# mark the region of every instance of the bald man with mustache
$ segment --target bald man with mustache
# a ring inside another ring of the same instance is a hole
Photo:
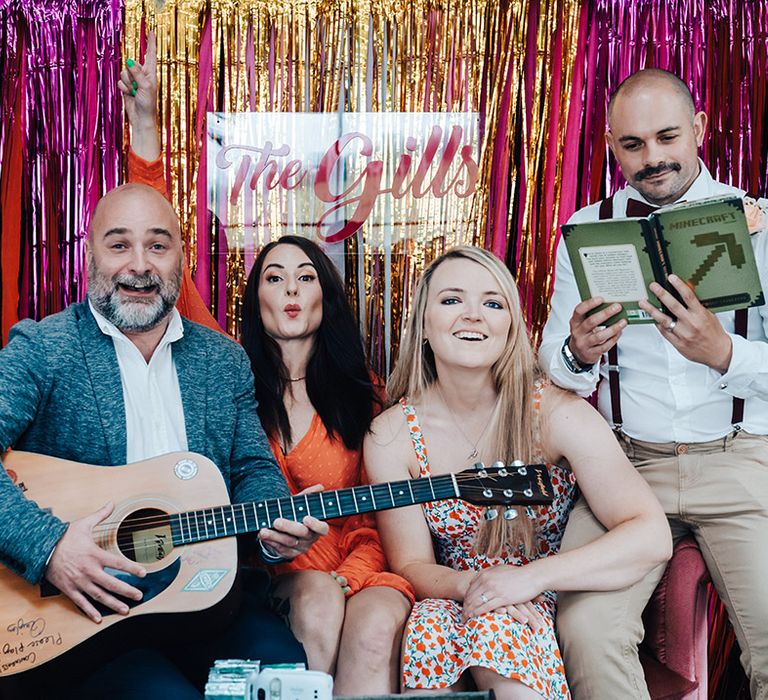
[[[638,471],[646,478],[665,510],[675,539],[691,533],[698,543],[714,583],[733,623],[753,698],[768,699],[768,520],[768,308],[763,305],[744,312],[710,313],[683,281],[671,274],[669,280],[682,297],[682,304],[655,282],[647,290],[675,314],[675,319],[643,300],[641,305],[655,323],[628,326],[623,320],[607,326],[607,321],[621,309],[617,302],[593,314],[602,298],[581,301],[565,246],[558,249],[551,314],[545,328],[539,355],[542,366],[555,382],[586,397],[598,387],[598,406]],[[621,84],[609,102],[607,142],[628,184],[611,197],[574,213],[572,223],[617,217],[646,215],[655,207],[721,195],[745,196],[743,191],[714,180],[697,154],[706,134],[707,116],[696,109],[688,87],[673,74],[655,68],[634,73]],[[640,615],[663,572],[660,567],[643,581],[625,590],[607,593],[564,593],[559,597],[558,628],[568,677],[575,700],[607,700],[649,697],[636,649],[644,634]],[[602,534],[601,527],[579,502],[571,516],[563,542],[563,550],[578,547]],[[764,292],[768,290],[768,239],[765,211],[753,210],[760,225],[751,238]]]

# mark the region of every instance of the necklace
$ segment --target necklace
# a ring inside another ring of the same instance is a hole
[[[495,402],[485,422],[485,426],[476,440],[472,441],[463,430],[459,421],[451,408],[447,402],[438,383],[435,384],[442,401],[449,413],[455,425],[459,432],[465,440],[472,448],[471,452],[467,455],[466,460],[472,460],[478,458],[478,445],[486,433],[490,425],[490,419],[495,409]]]
[[[289,377],[289,381],[291,382],[295,382],[304,380],[306,377],[306,375],[299,377]]]

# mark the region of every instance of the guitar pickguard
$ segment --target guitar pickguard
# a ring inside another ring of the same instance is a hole
[[[179,557],[172,563],[163,569],[153,572],[149,572],[143,579],[105,566],[105,572],[126,583],[142,591],[143,595],[142,599],[138,601],[122,597],[115,594],[115,597],[125,603],[132,608],[147,602],[161,593],[171,585],[180,570],[181,561]],[[44,578],[40,585],[40,593],[43,598],[60,595],[60,591],[46,580]],[[112,610],[95,601],[91,600],[95,608],[103,615],[117,614]]]
[[[142,591],[143,595],[142,599],[138,601],[115,596],[132,608],[147,602],[161,593],[171,585],[180,571],[181,561],[178,557],[172,564],[160,570],[153,572],[148,572],[143,579],[126,573],[105,567],[107,573]],[[94,601],[94,606],[104,616],[117,614],[116,612]]]

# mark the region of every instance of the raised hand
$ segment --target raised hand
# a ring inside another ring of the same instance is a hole
[[[154,32],[148,32],[147,47],[143,66],[129,57],[126,61],[126,67],[121,73],[118,87],[122,94],[127,117],[131,127],[131,146],[135,153],[146,160],[155,160],[160,155],[160,142],[157,134],[158,116],[157,44]]]
[[[90,601],[95,601],[123,615],[128,615],[129,606],[113,596],[117,595],[137,601],[142,599],[142,592],[137,589],[107,573],[103,568],[108,567],[143,578],[147,572],[142,566],[120,555],[103,550],[94,543],[92,529],[113,512],[113,504],[109,503],[96,512],[72,522],[56,547],[46,570],[45,578],[68,597],[89,617],[98,624],[103,618]]]
[[[668,341],[688,360],[706,365],[722,373],[727,372],[732,356],[732,341],[715,315],[701,304],[687,284],[676,275],[671,275],[667,278],[682,299],[682,303],[655,281],[649,288],[659,300],[676,318],[675,320],[645,300],[638,302],[642,309],[652,316],[660,333]]]

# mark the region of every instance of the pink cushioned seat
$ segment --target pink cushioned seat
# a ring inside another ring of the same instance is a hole
[[[708,573],[699,549],[693,537],[688,536],[678,541],[664,575],[643,615],[646,633],[641,650],[641,659],[652,700],[707,700],[707,645],[708,641],[707,596]]]

